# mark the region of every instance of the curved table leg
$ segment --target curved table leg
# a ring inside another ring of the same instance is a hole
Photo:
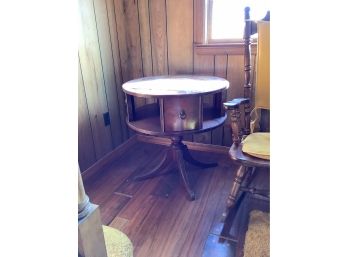
[[[181,177],[183,183],[186,191],[187,191],[190,202],[191,201],[195,200],[195,194],[193,190],[191,188],[187,174],[184,162],[183,155],[180,148],[174,148],[173,150],[174,158],[177,164]]]
[[[185,166],[185,161],[202,168],[206,168],[213,167],[217,166],[217,163],[203,163],[196,160],[192,157],[186,145],[182,144],[182,136],[172,136],[171,139],[172,142],[169,148],[166,152],[163,158],[159,164],[153,169],[145,174],[136,176],[133,180],[137,181],[155,177],[159,175],[163,175],[167,173],[160,173],[163,169],[167,167],[172,161],[177,165],[180,175],[182,181],[184,185],[185,189],[188,194],[188,198],[192,201],[195,200],[195,194],[190,185]]]
[[[170,149],[168,149],[165,154],[161,161],[155,168],[144,174],[134,177],[134,180],[137,181],[143,180],[155,177],[161,174],[159,173],[168,165],[169,165],[172,160],[172,154]]]
[[[182,144],[181,146],[183,154],[183,156],[184,160],[192,164],[201,168],[206,168],[215,167],[219,164],[215,163],[203,163],[194,159],[190,153],[186,145]]]

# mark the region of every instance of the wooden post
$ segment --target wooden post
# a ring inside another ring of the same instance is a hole
[[[107,253],[105,243],[102,227],[99,209],[98,205],[90,203],[88,196],[85,193],[84,186],[79,168],[78,175],[78,250],[79,256],[88,257],[107,257]]]
[[[246,7],[244,10],[244,18],[245,22],[244,33],[243,40],[244,38],[244,76],[245,80],[244,89],[244,98],[252,99],[251,78],[251,36],[257,32],[257,22],[250,20],[250,13],[249,15],[250,8]],[[245,111],[244,110],[245,123],[244,134],[246,135],[250,134],[250,113],[253,105],[251,101],[244,105]]]

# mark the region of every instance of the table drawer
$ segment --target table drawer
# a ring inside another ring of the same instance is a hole
[[[162,122],[162,127],[164,132],[173,131],[196,130],[202,128],[202,102],[200,96],[182,96],[178,97],[162,98],[163,109],[161,116]]]

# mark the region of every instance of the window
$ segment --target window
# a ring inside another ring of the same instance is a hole
[[[206,19],[206,42],[235,42],[241,41],[243,36],[244,22],[244,8],[249,5],[250,9],[250,18],[254,20],[258,20],[262,19],[266,15],[269,5],[269,0],[206,0],[206,11],[205,15]]]
[[[241,47],[243,35],[244,23],[244,8],[249,5],[250,9],[250,19],[257,20],[264,18],[269,8],[270,0],[194,0],[195,4],[194,7],[195,23],[194,27],[195,33],[194,43],[196,48],[200,54],[211,53],[215,51],[218,53],[238,54],[243,48]]]

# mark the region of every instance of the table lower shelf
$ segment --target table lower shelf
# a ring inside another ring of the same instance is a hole
[[[199,133],[207,131],[215,128],[223,124],[226,119],[226,115],[216,118],[206,117],[203,121],[201,129],[192,130],[172,131],[162,131],[160,117],[156,116],[147,117],[142,119],[129,122],[127,121],[130,128],[140,133],[157,136],[176,135],[181,135]]]

